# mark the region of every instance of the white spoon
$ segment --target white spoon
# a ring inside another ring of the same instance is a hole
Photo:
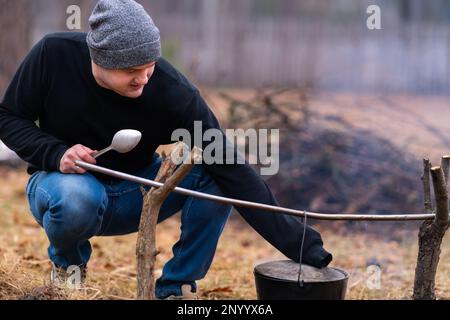
[[[96,158],[100,156],[109,151],[114,150],[120,153],[126,153],[130,151],[135,148],[140,141],[142,136],[141,132],[134,130],[130,129],[126,129],[118,132],[114,135],[112,142],[110,146],[94,154],[93,157]]]

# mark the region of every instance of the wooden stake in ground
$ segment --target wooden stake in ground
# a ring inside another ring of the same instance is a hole
[[[442,158],[442,164],[443,170],[439,165],[430,169],[429,162],[424,160],[424,176],[423,176],[425,196],[425,209],[431,208],[430,196],[425,181],[429,179],[430,171],[433,183],[435,198],[436,218],[432,221],[426,221],[421,225],[419,233],[419,248],[417,264],[415,274],[413,300],[435,300],[435,277],[440,255],[440,248],[442,241],[444,235],[449,226],[447,182],[448,180],[448,170],[450,158],[447,156]]]
[[[165,158],[155,179],[158,182],[164,183],[164,186],[159,188],[153,188],[148,192],[144,193],[143,207],[141,217],[136,247],[137,263],[137,279],[138,299],[143,300],[154,300],[154,266],[157,254],[155,234],[158,217],[161,206],[172,190],[179,184],[192,168],[195,163],[199,163],[201,159],[202,150],[195,146],[190,153],[186,144],[179,142],[175,146],[170,156]],[[184,161],[188,156],[191,161]],[[175,170],[179,163],[182,163],[176,171]]]
[[[423,168],[424,166],[423,174],[421,178],[423,183],[424,195],[424,205],[425,213],[429,214],[433,212],[433,209],[431,199],[430,178],[431,163],[430,163],[429,159],[423,159]]]

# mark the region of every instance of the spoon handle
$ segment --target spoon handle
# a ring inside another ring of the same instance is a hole
[[[108,147],[98,152],[93,154],[93,156],[92,154],[93,158],[96,158],[113,149],[112,148],[111,146],[109,147]]]

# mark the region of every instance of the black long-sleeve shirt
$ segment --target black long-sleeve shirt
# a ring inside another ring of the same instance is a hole
[[[218,121],[194,86],[168,62],[162,58],[157,63],[154,73],[139,98],[134,99],[121,96],[98,85],[92,73],[91,61],[84,33],[68,32],[48,35],[36,44],[24,60],[9,86],[0,105],[0,139],[30,165],[27,170],[30,174],[37,170],[58,171],[60,160],[67,149],[77,143],[99,151],[109,145],[114,134],[121,129],[136,129],[143,133],[141,141],[131,152],[122,154],[112,151],[97,159],[98,165],[132,174],[152,162],[155,151],[159,145],[172,143],[171,136],[175,129],[184,128],[193,133],[194,121],[202,121],[203,132],[210,128],[220,128]],[[303,226],[297,218],[248,208],[236,208],[246,221],[268,241],[291,259],[298,261]],[[267,185],[248,164],[212,164],[206,165],[206,169],[227,197],[278,205]],[[331,260],[331,255],[322,248],[322,241],[319,233],[308,227],[305,242],[304,262],[320,267],[327,265]],[[97,173],[99,179],[105,178]]]

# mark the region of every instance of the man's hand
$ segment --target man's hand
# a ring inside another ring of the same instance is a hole
[[[75,160],[81,160],[88,163],[96,164],[96,159],[91,156],[98,151],[92,150],[89,148],[80,144],[79,144],[72,147],[66,151],[61,159],[60,164],[60,169],[59,167],[60,172],[67,174],[70,173],[83,174],[87,171],[77,165],[76,167]]]

